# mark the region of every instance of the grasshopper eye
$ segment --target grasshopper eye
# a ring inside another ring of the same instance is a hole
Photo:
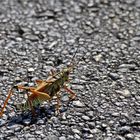
[[[71,73],[68,71],[65,72],[67,76],[68,75]]]

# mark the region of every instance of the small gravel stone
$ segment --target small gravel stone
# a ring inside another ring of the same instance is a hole
[[[116,136],[115,140],[126,140],[124,137],[120,136]]]
[[[140,138],[140,137],[135,137],[134,140],[139,140]]]
[[[9,129],[15,130],[13,129],[18,128],[22,126],[17,124],[16,124],[12,124],[6,127]]]
[[[9,136],[14,136],[14,131],[12,130],[6,130],[5,133],[6,134]]]
[[[58,138],[60,139],[58,140],[66,140],[66,137],[62,136]]]
[[[77,134],[76,134],[73,136],[77,139],[81,139],[79,135]]]
[[[29,125],[31,123],[31,119],[24,119],[23,122],[24,125]]]
[[[48,140],[59,140],[57,136],[53,135],[49,135],[45,138]]]
[[[28,140],[36,140],[36,138],[28,138]]]
[[[90,134],[86,136],[87,139],[91,139],[95,137],[91,134]]]
[[[120,113],[119,112],[116,112],[112,113],[113,118],[114,117],[116,117],[120,116]]]
[[[107,124],[102,123],[102,127],[105,128],[107,127]]]
[[[107,137],[103,140],[112,140],[112,138],[111,137]]]
[[[96,62],[99,62],[102,56],[103,55],[99,54],[94,57],[94,58]]]
[[[116,93],[118,93],[124,96],[125,97],[129,97],[131,94],[129,90],[127,89],[121,91],[120,90],[116,90]]]
[[[116,81],[117,80],[121,77],[116,73],[110,73],[108,74],[111,79]]]
[[[0,120],[0,126],[2,126],[7,122],[1,119]]]
[[[20,132],[22,130],[22,126],[19,126],[15,128],[15,132]]]
[[[135,120],[131,122],[130,125],[135,126],[139,126],[140,124],[140,120]]]
[[[40,133],[40,137],[43,139],[45,139],[46,135],[42,133],[41,135]]]
[[[44,124],[44,120],[39,119],[37,122],[38,125],[40,125]]]
[[[18,140],[18,138],[16,137],[12,137],[11,140]]]
[[[30,68],[29,67],[28,72],[33,72],[34,70],[34,68]]]
[[[89,121],[91,119],[87,116],[82,116],[82,119],[86,121]]]
[[[77,129],[72,129],[72,132],[75,134],[80,134],[81,132]]]
[[[49,46],[47,46],[48,49],[52,49],[57,43],[57,41],[52,42]]]
[[[90,129],[96,128],[95,127],[95,122],[87,122],[88,125]]]
[[[134,70],[138,69],[137,68],[135,64],[122,64],[118,67],[121,68],[119,69],[126,68],[133,71]]]
[[[136,7],[140,8],[140,1],[139,0],[135,0],[137,1],[135,3]]]
[[[85,133],[91,133],[91,130],[88,128],[82,128],[82,132]]]
[[[65,95],[66,96],[64,96],[60,99],[64,102],[65,102],[69,101],[69,97]]]
[[[92,111],[88,111],[87,114],[89,117],[93,117],[94,112]]]
[[[32,41],[38,41],[39,39],[36,35],[30,34],[24,34],[24,38],[27,39],[31,40]]]
[[[131,128],[128,126],[122,126],[124,127],[120,127],[118,130],[120,134],[125,134],[129,133]]]
[[[125,138],[129,140],[134,140],[134,135],[130,133],[130,134],[125,135]]]
[[[57,121],[59,121],[57,117],[52,117],[51,120],[56,124],[60,123]]]
[[[73,105],[76,107],[81,107],[79,108],[85,107],[85,105],[79,101],[73,101]]]
[[[43,133],[42,131],[35,131],[35,134],[39,135]]]

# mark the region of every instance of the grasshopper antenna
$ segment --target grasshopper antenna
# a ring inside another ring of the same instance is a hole
[[[78,48],[77,48],[71,60],[70,65],[74,65],[75,60],[77,52],[78,52]]]
[[[78,63],[75,63],[75,61],[76,55],[79,49],[78,46],[73,56],[72,57],[71,62],[70,60],[70,65],[68,66],[72,66],[72,68],[77,64],[80,62],[78,60]],[[79,38],[78,36],[76,39],[76,44],[78,44]]]

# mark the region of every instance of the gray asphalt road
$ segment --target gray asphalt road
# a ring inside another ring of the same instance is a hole
[[[0,107],[1,109],[7,95],[8,89],[14,84],[17,79],[21,79],[23,84],[27,84],[33,87],[35,79],[47,79],[50,69],[60,70],[68,65],[71,61],[77,49],[76,55],[74,58],[76,65],[74,70],[70,76],[71,80],[70,87],[77,95],[76,100],[67,105],[67,96],[62,97],[61,115],[55,116],[53,103],[47,103],[36,109],[37,115],[34,120],[30,112],[23,113],[15,109],[15,105],[23,100],[17,96],[18,92],[15,90],[15,94],[11,97],[5,110],[2,118],[0,118],[0,139],[21,140],[27,139],[30,140],[40,139],[49,140],[74,140],[81,139],[85,140],[89,139],[94,140],[139,140],[140,138],[140,60],[140,0],[52,0],[1,0],[0,3]],[[66,95],[63,90],[62,95]]]

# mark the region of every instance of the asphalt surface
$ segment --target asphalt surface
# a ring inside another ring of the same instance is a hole
[[[69,85],[72,90],[77,94],[75,101],[68,103],[68,98],[63,90],[61,99],[62,105],[60,110],[61,114],[56,117],[54,109],[54,102],[45,104],[36,109],[37,115],[34,120],[30,111],[22,112],[15,109],[15,104],[22,102],[22,98],[18,97],[18,91],[15,90],[13,95],[9,101],[2,118],[0,118],[0,140],[6,139],[15,140],[22,140],[26,139],[31,140],[39,139],[50,140],[74,140],[81,139],[85,140],[89,139],[94,140],[140,140],[140,51],[140,0],[52,0],[1,0],[0,3],[0,108],[1,108],[7,95],[9,89],[13,84],[27,84],[33,87],[35,79],[47,79],[50,69],[59,70],[65,67],[73,60],[76,65],[74,71],[70,74],[71,81]],[[22,82],[19,83],[19,78]]]

